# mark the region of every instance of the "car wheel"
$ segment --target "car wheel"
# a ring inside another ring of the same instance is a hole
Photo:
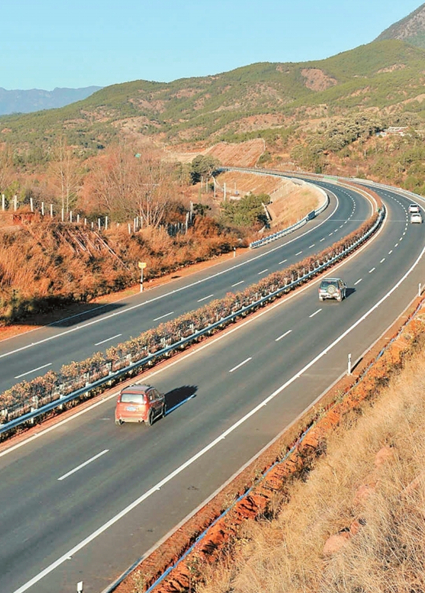
[[[321,296],[319,296],[319,301],[322,302],[323,302],[323,297]]]
[[[152,425],[154,421],[154,413],[152,409],[149,412],[147,422],[148,426],[152,426]]]
[[[161,409],[161,416],[162,418],[165,417],[166,413],[166,404],[164,403]]]
[[[123,424],[123,421],[119,419],[115,419],[115,425],[120,426]]]

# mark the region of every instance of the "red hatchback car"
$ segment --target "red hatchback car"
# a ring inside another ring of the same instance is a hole
[[[122,389],[117,399],[115,414],[115,424],[120,425],[126,422],[144,422],[151,426],[156,418],[165,416],[166,412],[166,407],[165,396],[152,386],[148,385],[133,384]]]

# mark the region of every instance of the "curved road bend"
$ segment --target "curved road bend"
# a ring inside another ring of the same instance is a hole
[[[408,225],[407,201],[394,194],[388,200],[388,222],[369,244],[332,273],[345,279],[352,292],[342,303],[317,301],[317,280],[240,325],[150,375],[149,381],[166,393],[170,412],[150,428],[136,425],[114,426],[114,397],[109,399],[0,457],[0,509],[2,529],[0,533],[0,590],[4,593],[72,593],[78,581],[84,580],[85,591],[98,593],[207,498],[319,396],[346,370],[348,352],[355,361],[411,301],[425,275],[423,226]]]
[[[83,316],[75,316],[67,320],[0,342],[0,392],[23,380],[30,380],[51,370],[58,371],[63,364],[87,358],[97,351],[102,351],[150,328],[190,310],[196,309],[212,300],[223,296],[230,291],[238,291],[264,277],[330,245],[357,228],[371,215],[371,204],[355,192],[327,184],[322,185],[339,196],[337,201],[332,197],[330,207],[319,217],[292,235],[270,245],[245,254],[236,260],[232,259],[199,273],[135,296],[105,308],[99,307],[97,316],[88,319]]]

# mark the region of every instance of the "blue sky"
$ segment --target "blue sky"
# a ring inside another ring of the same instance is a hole
[[[34,88],[50,90],[56,87],[83,87],[93,85],[104,86],[138,79],[168,81],[179,78],[219,73],[256,62],[293,62],[322,59],[371,41],[390,25],[404,17],[421,5],[420,0],[258,0],[120,0],[73,0],[66,2],[59,0],[4,0],[1,12],[0,57],[0,86],[9,90]]]

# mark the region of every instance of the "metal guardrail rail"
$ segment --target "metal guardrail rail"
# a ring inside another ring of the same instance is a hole
[[[92,382],[87,382],[86,385],[66,395],[61,395],[56,399],[43,406],[10,421],[0,425],[0,434],[3,434],[23,424],[33,422],[37,418],[82,396],[87,395],[92,391],[106,385],[112,385],[115,380],[133,373],[137,368],[148,365],[158,358],[166,356],[216,329],[229,323],[241,316],[263,305],[267,302],[313,277],[345,257],[354,250],[376,231],[386,216],[386,210],[383,206],[374,225],[360,238],[347,248],[328,261],[322,264],[295,280],[277,289],[213,323],[209,324],[200,330],[194,331],[192,335],[182,338],[176,342],[163,348],[158,351],[130,364],[124,368],[116,371],[110,371],[108,375]]]
[[[314,218],[324,211],[329,206],[329,196],[323,189],[315,187],[323,195],[324,200],[321,206],[317,209],[309,213],[303,218],[293,225],[282,230],[250,243],[249,247],[252,249],[266,245],[287,235],[302,227],[310,220]],[[220,167],[216,170],[220,172],[231,171],[237,171],[251,173],[256,175],[280,177],[290,180],[294,179],[284,173],[261,170],[228,167]],[[303,181],[303,183],[309,185],[308,182]]]

